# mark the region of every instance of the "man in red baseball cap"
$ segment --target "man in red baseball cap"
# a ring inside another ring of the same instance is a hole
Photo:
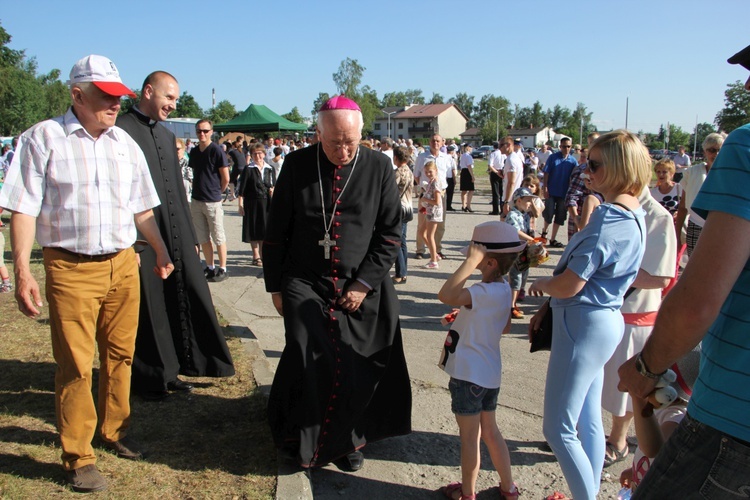
[[[131,366],[133,359],[140,300],[138,265],[133,247],[138,232],[144,236],[157,255],[153,271],[165,280],[174,268],[153,217],[152,208],[160,204],[144,155],[132,138],[115,124],[122,95],[134,95],[122,82],[114,63],[102,56],[90,55],[75,63],[70,75],[71,106],[66,114],[34,125],[20,136],[17,150],[0,193],[0,206],[11,211],[13,251],[17,301],[21,312],[33,319],[41,313],[41,290],[30,269],[30,256],[35,237],[43,251],[53,355],[57,364],[55,379],[55,404],[66,482],[77,492],[103,491],[108,484],[96,467],[96,456],[91,442],[97,430],[104,445],[122,458],[139,459],[143,455],[129,435]],[[100,355],[98,410],[92,395],[92,367],[97,345]]]

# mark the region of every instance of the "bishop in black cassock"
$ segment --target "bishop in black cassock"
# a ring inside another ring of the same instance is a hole
[[[267,292],[276,293],[274,304],[283,311],[286,343],[274,379],[269,399],[268,416],[275,443],[294,455],[303,467],[321,466],[351,454],[369,441],[409,433],[411,429],[411,394],[399,323],[399,302],[388,273],[400,248],[400,201],[390,160],[382,153],[358,146],[361,130],[361,113],[359,125],[348,144],[353,159],[342,164],[331,161],[320,143],[288,154],[275,189],[264,246],[264,274]],[[331,119],[320,132],[321,142],[335,148],[340,141],[337,119]],[[369,289],[361,303],[346,300],[348,291],[363,284]],[[326,119],[321,111],[319,120]]]
[[[177,375],[223,377],[235,375],[232,359],[218,322],[211,296],[196,249],[197,239],[194,230],[177,157],[175,136],[155,119],[165,119],[171,109],[163,103],[163,80],[177,84],[171,75],[158,71],[145,80],[140,104],[142,111],[134,108],[118,118],[116,124],[130,134],[144,152],[161,204],[154,209],[154,216],[176,269],[167,280],[158,279],[151,270],[155,261],[155,253],[149,246],[140,253],[141,302],[135,353],[132,369],[132,385],[134,390],[149,394],[166,394],[167,384],[177,380]]]

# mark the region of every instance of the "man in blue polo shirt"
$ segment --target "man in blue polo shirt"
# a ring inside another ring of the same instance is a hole
[[[546,162],[544,170],[544,178],[543,193],[545,200],[545,209],[543,213],[544,221],[544,228],[541,236],[546,238],[549,225],[553,223],[551,237],[549,245],[556,248],[561,248],[565,245],[556,240],[559,228],[565,223],[567,212],[565,204],[565,199],[569,185],[571,172],[579,164],[571,154],[571,139],[565,138],[560,141],[560,151],[551,155]]]
[[[750,493],[750,334],[750,201],[750,123],[735,130],[727,137],[715,162],[691,208],[707,220],[696,248],[681,278],[662,303],[653,331],[642,352],[620,366],[620,388],[635,397],[644,397],[652,392],[660,374],[702,340],[700,371],[685,417],[664,446],[635,492],[634,499],[689,498],[699,495],[703,498],[747,498]],[[740,64],[750,71],[750,45],[727,61],[733,64]],[[732,234],[731,243],[726,241],[726,234]],[[750,92],[750,78],[744,86]]]

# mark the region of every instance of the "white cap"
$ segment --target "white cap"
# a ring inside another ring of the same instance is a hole
[[[75,64],[71,70],[68,85],[86,82],[91,82],[102,91],[113,96],[122,96],[126,95],[132,98],[136,97],[135,93],[123,84],[118,71],[114,63],[109,59],[103,56],[97,55],[90,55],[81,59]]]

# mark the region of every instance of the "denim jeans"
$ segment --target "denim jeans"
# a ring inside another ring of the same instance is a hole
[[[395,271],[395,275],[398,277],[407,277],[407,244],[406,240],[407,236],[407,223],[402,223],[401,246],[397,256]]]
[[[694,498],[717,499],[731,499],[750,498],[750,444],[741,442],[715,429],[692,418],[688,414],[662,448],[643,480],[634,492],[633,500],[639,499]]]

